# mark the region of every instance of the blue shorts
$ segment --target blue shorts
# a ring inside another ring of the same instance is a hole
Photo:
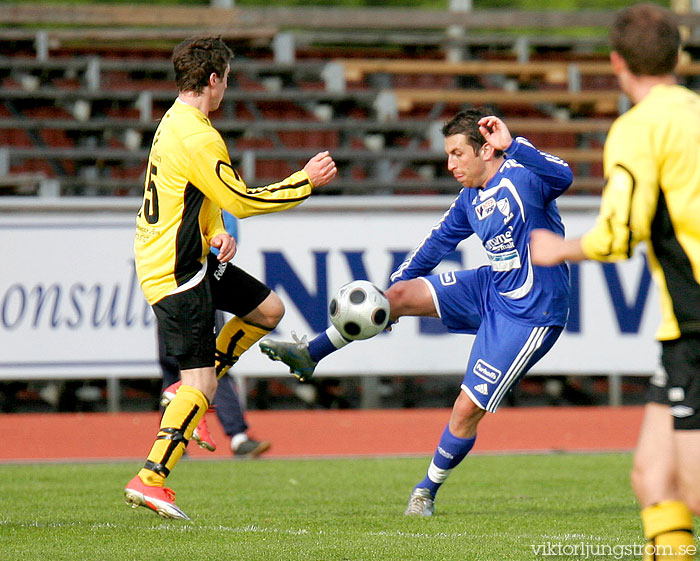
[[[479,407],[489,412],[495,412],[503,399],[532,366],[549,351],[562,332],[563,326],[541,326],[519,323],[493,308],[489,301],[492,278],[490,266],[423,277],[431,291],[437,312],[443,323],[451,332],[476,334],[461,388]]]

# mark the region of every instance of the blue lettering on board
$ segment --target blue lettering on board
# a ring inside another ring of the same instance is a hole
[[[328,325],[328,316],[327,311],[328,299],[327,251],[317,251],[313,252],[315,267],[316,289],[315,294],[305,288],[304,284],[282,253],[278,251],[263,252],[265,271],[265,283],[274,291],[278,287],[282,287],[307,321],[312,330],[317,333],[325,330]]]

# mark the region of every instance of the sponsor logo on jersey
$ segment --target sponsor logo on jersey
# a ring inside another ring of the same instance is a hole
[[[513,214],[511,210],[509,198],[505,197],[497,201],[497,208],[505,217],[503,221],[505,225],[513,218]]]
[[[445,272],[440,274],[439,277],[440,281],[443,286],[450,286],[456,284],[457,281],[456,276],[454,271]]]
[[[502,374],[501,371],[490,365],[481,359],[478,359],[473,369],[473,373],[482,379],[490,383],[495,384],[500,378]]]
[[[512,238],[513,227],[509,226],[507,231],[497,235],[485,242],[484,246],[487,251],[501,251],[514,249],[515,245]]]
[[[490,262],[492,270],[495,272],[506,272],[515,269],[521,269],[521,262],[518,250],[514,249],[505,253],[495,254],[487,251],[487,256]]]
[[[474,387],[475,390],[483,395],[487,395],[488,393],[488,388],[487,384],[483,383],[475,386]]]
[[[496,202],[493,197],[488,199],[479,205],[475,207],[476,214],[479,220],[483,220],[493,213],[496,208]]]
[[[452,459],[454,459],[454,456],[450,453],[444,450],[442,447],[438,446],[437,449],[438,453],[444,457],[451,460]]]

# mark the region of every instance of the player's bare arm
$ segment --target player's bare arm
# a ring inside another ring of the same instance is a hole
[[[478,120],[479,130],[486,141],[496,150],[504,150],[508,148],[512,142],[512,137],[505,123],[499,118],[495,116],[489,116]]]
[[[536,229],[531,232],[530,239],[530,253],[533,264],[543,266],[553,266],[565,261],[569,261],[573,262],[585,260],[586,258],[579,239],[567,239],[549,230],[543,229]]]
[[[335,176],[337,172],[336,164],[328,151],[324,151],[317,154],[309,160],[303,169],[308,175],[314,187],[321,187],[331,182]]]
[[[217,258],[221,263],[225,263],[231,260],[234,256],[237,250],[237,245],[234,237],[226,233],[218,234],[212,237],[210,241],[210,246],[219,250]]]

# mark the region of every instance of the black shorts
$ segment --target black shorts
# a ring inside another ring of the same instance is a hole
[[[214,359],[216,343],[215,334],[215,311],[220,310],[242,317],[250,313],[262,303],[272,291],[268,287],[241,269],[229,263],[220,263],[213,254],[209,254],[205,278],[197,285],[183,292],[167,296],[153,305],[160,332],[160,338],[164,342],[166,354],[177,358],[181,370],[214,366]]]
[[[647,401],[669,406],[673,417],[675,430],[700,430],[700,335],[684,335],[678,339],[662,342],[662,364],[658,372],[650,378],[647,394]]]

